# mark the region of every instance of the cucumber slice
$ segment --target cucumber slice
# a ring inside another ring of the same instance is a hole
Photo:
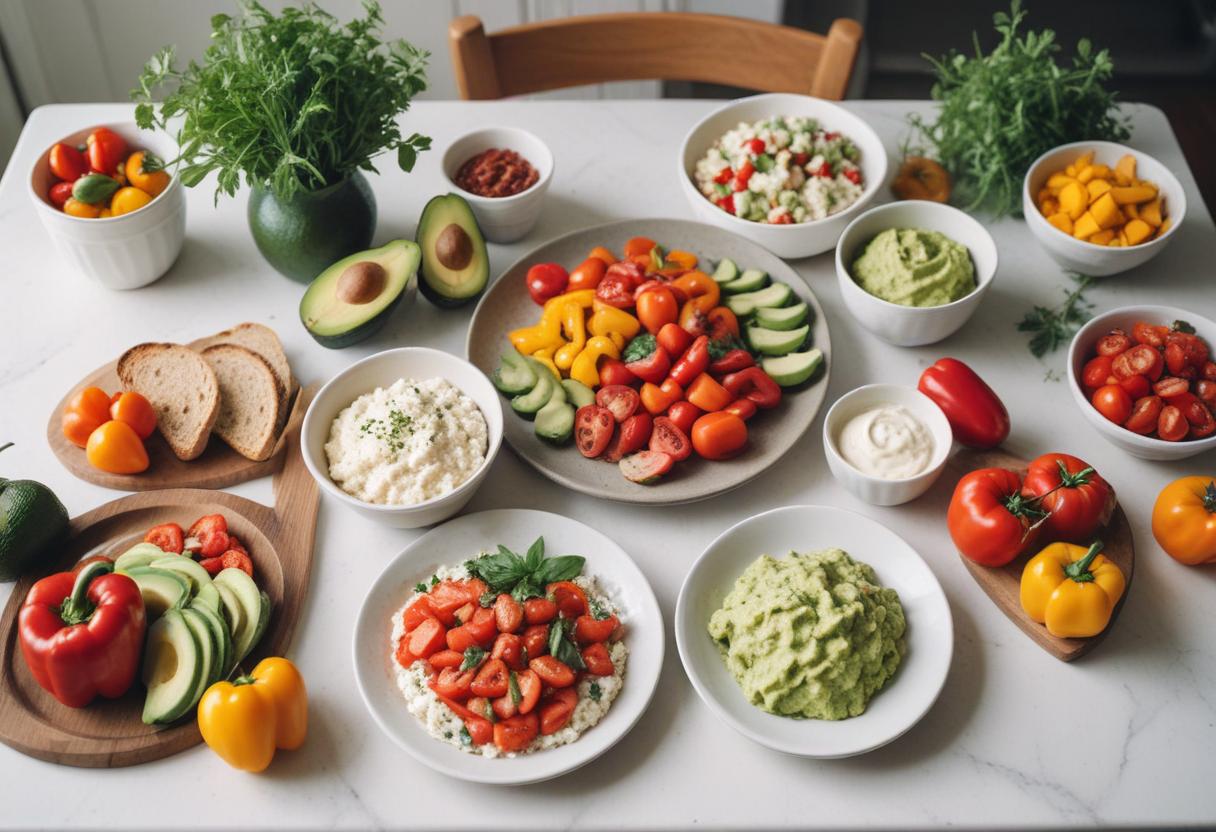
[[[792,387],[804,383],[815,373],[823,362],[822,352],[816,347],[807,351],[790,353],[784,356],[763,358],[761,362],[762,369],[776,382],[783,387]]]
[[[569,441],[572,437],[575,415],[575,408],[565,401],[552,400],[537,413],[535,423],[535,432],[537,436],[546,441],[555,444],[563,444]]]
[[[767,273],[761,270],[749,269],[744,271],[740,277],[722,286],[722,291],[732,295],[758,291],[768,285],[769,279]]]
[[[764,307],[755,310],[754,322],[759,326],[768,329],[782,331],[795,329],[807,321],[809,307],[804,301],[792,306],[771,308]]]
[[[739,276],[740,272],[736,264],[728,258],[723,258],[718,264],[712,278],[716,283],[721,284],[729,283],[734,280]]]
[[[574,379],[565,379],[560,382],[566,394],[567,402],[577,409],[595,403],[595,393],[588,387],[584,384]]]
[[[147,692],[142,717],[145,724],[169,723],[175,721],[188,711],[193,704],[192,700],[200,675],[206,672],[201,660],[201,646],[181,610],[171,609],[149,627],[145,646],[142,676]]]
[[[751,314],[760,308],[772,308],[784,306],[794,295],[793,291],[787,284],[779,283],[774,283],[766,288],[756,291],[732,296],[726,299],[726,305],[738,316],[745,316]]]
[[[513,396],[525,393],[531,390],[536,384],[536,373],[525,357],[516,350],[512,350],[503,354],[498,367],[491,376],[491,380],[495,387],[505,394]]]
[[[514,411],[525,416],[532,416],[547,404],[554,393],[555,388],[561,387],[546,368],[543,372],[536,372],[536,384],[527,392],[511,399],[511,406]]]
[[[772,356],[783,356],[797,350],[805,341],[810,329],[806,324],[793,330],[785,331],[772,330],[754,326],[747,326],[747,338],[753,349],[765,355]]]

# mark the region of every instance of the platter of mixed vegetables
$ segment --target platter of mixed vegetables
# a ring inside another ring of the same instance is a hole
[[[623,501],[677,503],[706,498],[727,491],[759,474],[789,450],[813,420],[826,392],[829,334],[817,301],[792,269],[754,244],[696,223],[668,220],[620,222],[571,234],[539,248],[508,269],[480,303],[471,324],[468,345],[469,359],[490,376],[518,418],[507,418],[505,437],[516,451],[545,475],[576,490]]]

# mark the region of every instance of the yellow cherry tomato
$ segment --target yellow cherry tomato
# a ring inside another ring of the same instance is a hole
[[[95,218],[99,217],[102,206],[83,202],[70,196],[63,205],[64,212],[69,215],[80,218]]]
[[[125,168],[126,179],[132,186],[136,187],[154,197],[158,195],[168,187],[170,180],[169,174],[158,167],[154,170],[145,170],[145,161],[147,154],[143,151],[138,151],[131,154],[126,161]]]
[[[133,212],[147,205],[153,199],[150,194],[134,186],[126,186],[116,191],[111,200],[110,209],[115,217]]]
[[[101,425],[90,434],[86,448],[86,457],[91,465],[100,470],[116,474],[135,474],[140,473],[149,467],[149,457],[142,441],[132,426],[124,422],[112,420]]]

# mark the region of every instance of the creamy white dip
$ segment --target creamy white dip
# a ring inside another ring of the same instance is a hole
[[[884,479],[902,479],[922,473],[929,465],[934,449],[934,441],[927,427],[905,407],[897,405],[883,405],[865,411],[849,420],[840,433],[838,445],[842,457],[855,468],[865,474]]]
[[[386,388],[378,388],[355,399],[333,422],[325,449],[331,479],[346,492],[365,502],[384,505],[413,505],[448,494],[469,479],[485,461],[488,431],[484,417],[474,401],[445,379],[433,378],[424,380],[401,379]]]

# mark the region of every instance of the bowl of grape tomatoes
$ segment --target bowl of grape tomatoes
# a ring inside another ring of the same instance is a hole
[[[1068,369],[1073,396],[1085,417],[1106,440],[1133,455],[1154,460],[1178,460],[1216,448],[1216,360],[1211,349],[1216,342],[1216,323],[1185,309],[1165,306],[1138,306],[1116,309],[1094,318],[1079,331],[1070,345]]]

